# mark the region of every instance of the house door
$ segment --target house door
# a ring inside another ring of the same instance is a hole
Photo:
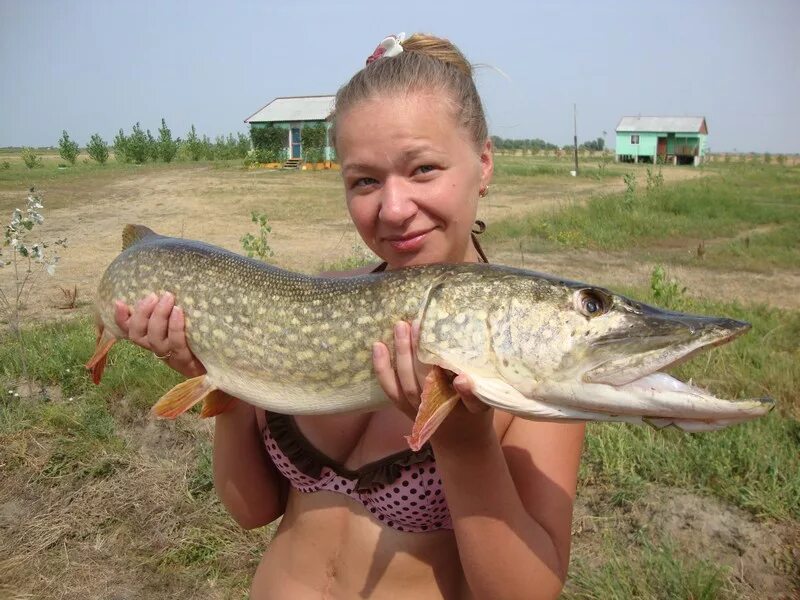
[[[667,148],[667,137],[659,137],[657,141],[657,156],[660,157],[663,162],[666,162]]]
[[[291,158],[295,158],[297,159],[301,158],[301,137],[300,128],[291,128]]]

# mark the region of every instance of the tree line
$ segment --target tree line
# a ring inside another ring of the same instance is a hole
[[[568,152],[573,149],[573,145],[569,144],[560,147],[557,145],[538,138],[529,139],[525,138],[521,139],[509,139],[496,136],[490,136],[495,150],[502,155],[508,152],[515,153],[520,150],[523,155],[529,154],[534,156],[542,152]],[[579,145],[579,150],[586,151],[599,151],[601,152],[605,150],[605,141],[601,136],[596,139],[585,142]]]
[[[193,124],[184,138],[174,138],[170,129],[163,118],[155,137],[149,129],[144,130],[138,121],[127,135],[121,127],[110,145],[98,133],[92,134],[84,150],[92,160],[102,165],[108,161],[112,151],[117,162],[140,164],[148,162],[163,162],[168,163],[174,160],[184,160],[188,161],[211,160],[242,159],[246,157],[251,147],[250,136],[241,133],[218,136],[212,141],[207,135],[199,136]],[[58,142],[59,156],[73,166],[81,154],[80,145],[71,138],[65,129]],[[22,155],[23,160],[28,167],[32,168],[40,164],[40,158],[32,148],[23,148]]]

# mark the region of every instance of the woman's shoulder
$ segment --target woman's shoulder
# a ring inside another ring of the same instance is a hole
[[[339,278],[343,278],[360,275],[368,274],[376,271],[381,265],[381,263],[375,263],[354,269],[341,271],[324,271],[319,273],[319,276],[324,277]]]

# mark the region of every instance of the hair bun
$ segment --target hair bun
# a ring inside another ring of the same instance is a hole
[[[456,46],[446,39],[423,33],[415,33],[401,43],[404,51],[413,52],[417,52],[439,60],[455,67],[466,76],[471,78],[473,74],[472,66],[466,58]]]

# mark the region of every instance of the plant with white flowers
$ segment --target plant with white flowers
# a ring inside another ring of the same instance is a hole
[[[12,213],[11,219],[5,227],[3,242],[0,246],[0,268],[9,268],[13,270],[12,286],[9,292],[0,287],[0,320],[6,320],[13,331],[19,336],[21,311],[35,286],[38,277],[43,271],[52,276],[59,258],[56,247],[66,247],[66,239],[59,239],[54,242],[34,241],[34,228],[45,220],[42,214],[43,205],[40,198],[31,187],[25,210],[16,207]]]

